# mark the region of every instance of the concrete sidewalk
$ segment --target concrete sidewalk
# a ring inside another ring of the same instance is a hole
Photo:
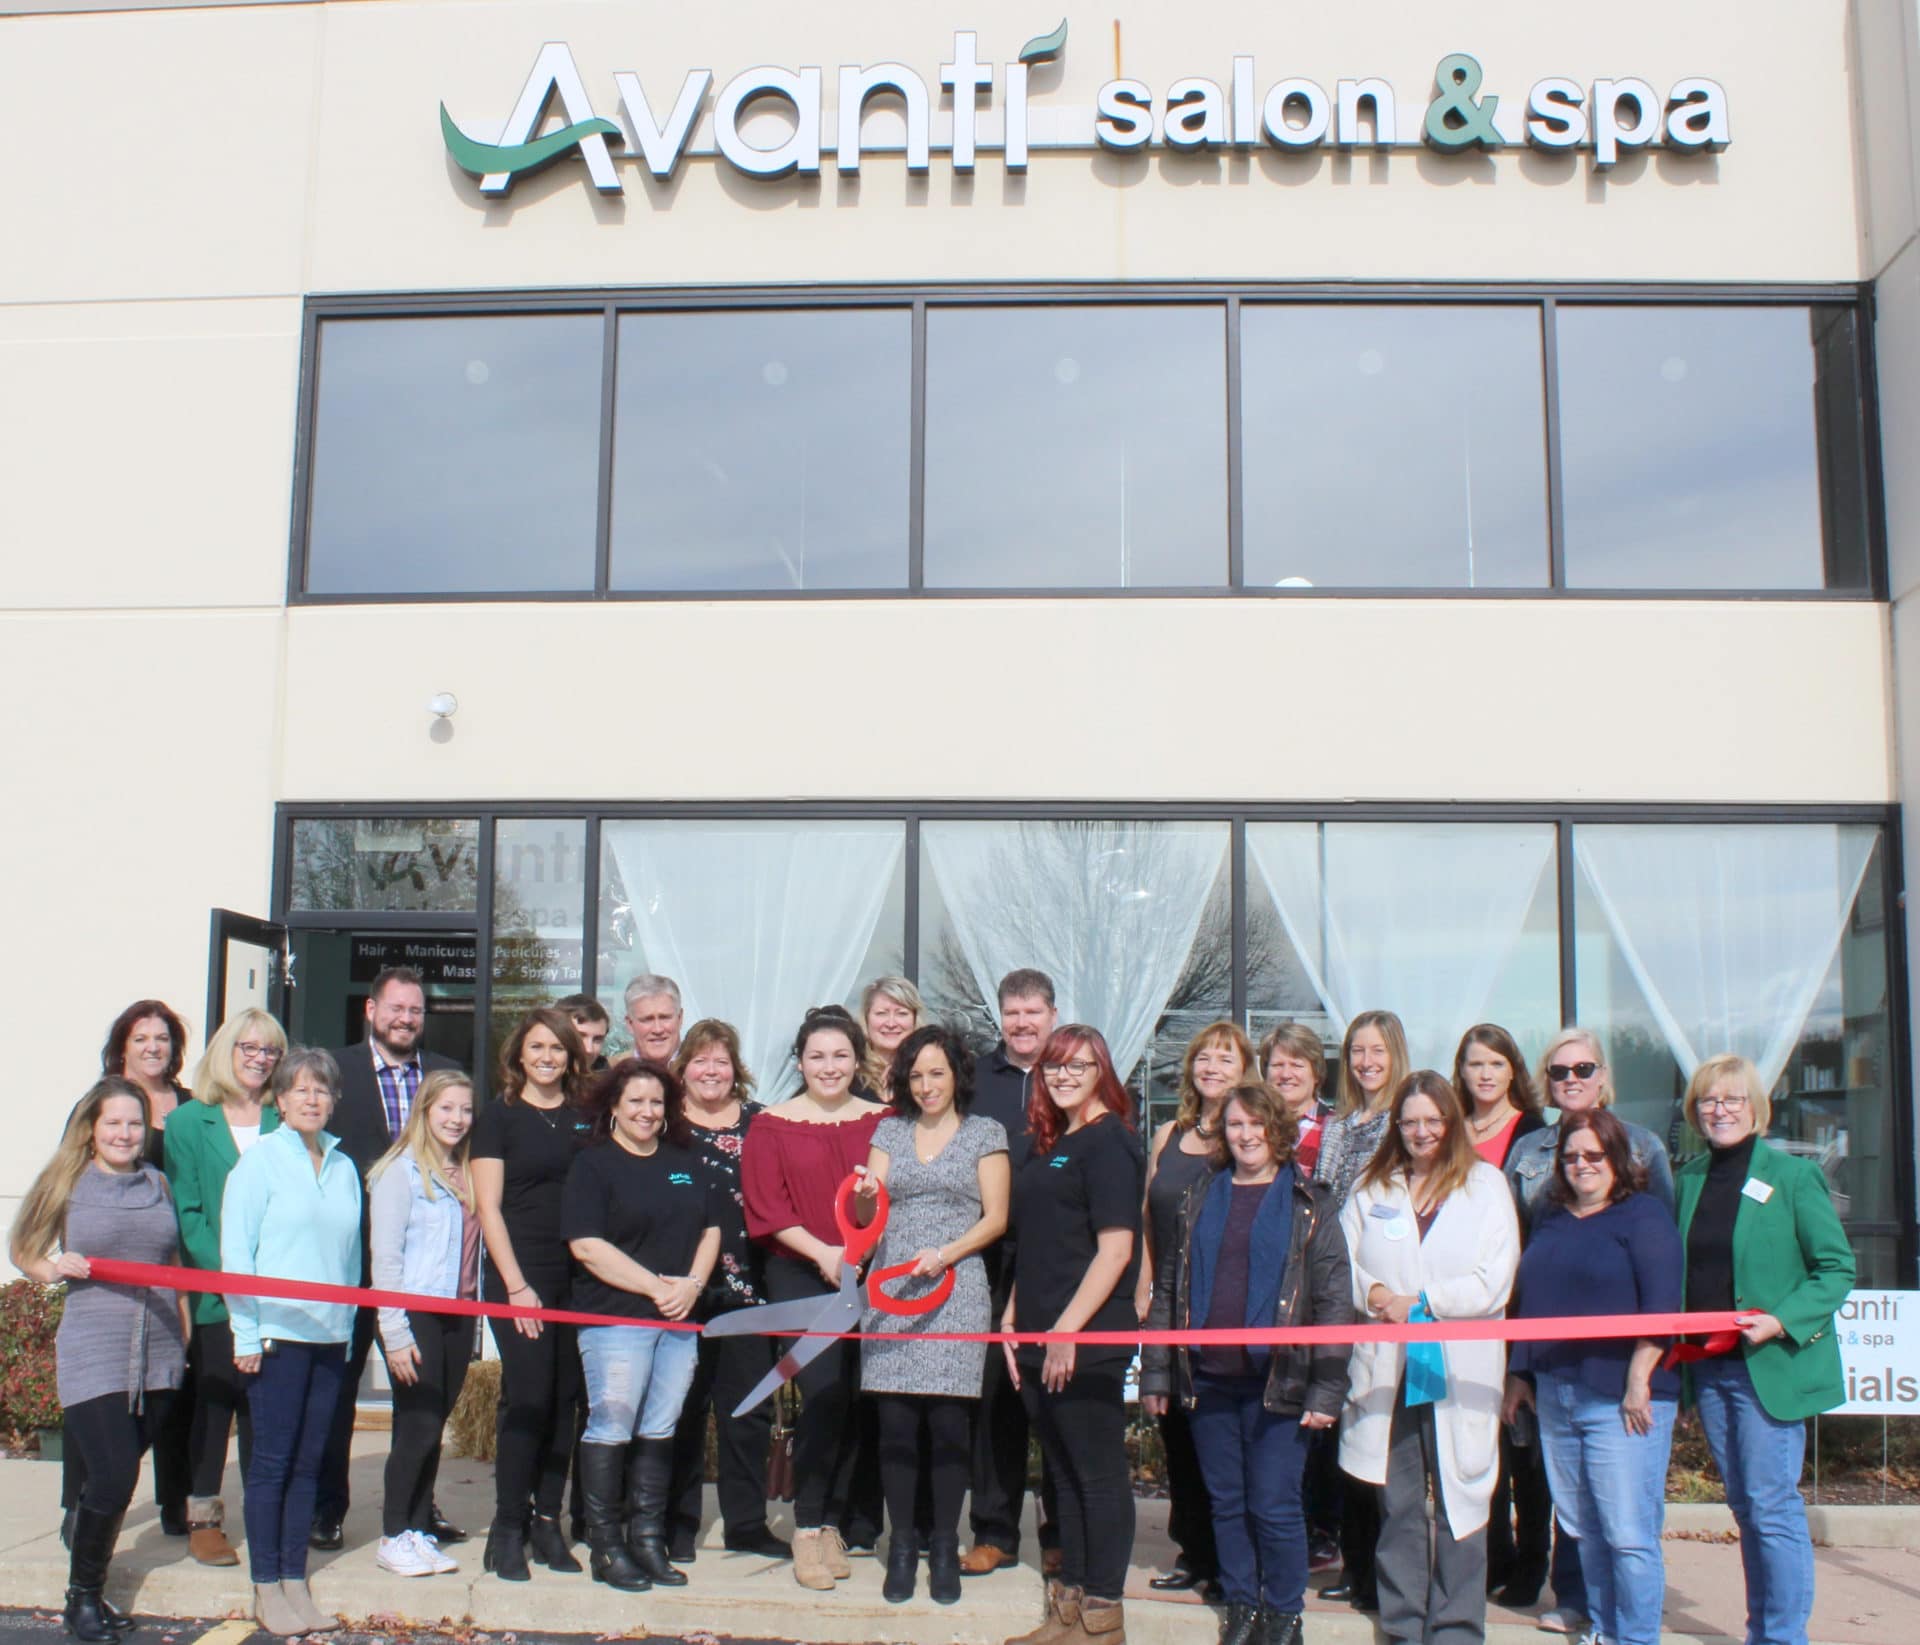
[[[709,1522],[686,1588],[625,1596],[580,1576],[557,1576],[537,1567],[529,1584],[508,1584],[479,1572],[482,1537],[491,1512],[492,1466],[462,1458],[444,1463],[438,1497],[445,1512],[475,1536],[452,1551],[462,1571],[434,1579],[403,1579],[380,1570],[374,1559],[386,1434],[374,1432],[355,1435],[352,1512],[344,1552],[313,1555],[312,1586],[321,1604],[378,1631],[382,1620],[465,1623],[481,1629],[679,1636],[694,1633],[855,1645],[874,1640],[929,1645],[995,1645],[1039,1620],[1041,1582],[1032,1564],[967,1581],[961,1604],[937,1607],[921,1593],[906,1606],[881,1600],[881,1562],[856,1558],[853,1577],[826,1595],[798,1589],[786,1564],[722,1551],[718,1523]],[[1920,1596],[1920,1552],[1907,1529],[1914,1511],[1845,1510],[1816,1519],[1816,1528],[1872,1546],[1821,1547],[1812,1637],[1820,1645],[1908,1645]],[[245,1564],[219,1571],[194,1564],[183,1541],[162,1536],[145,1478],[114,1565],[109,1595],[125,1608],[151,1614],[208,1617],[247,1609],[252,1597]],[[1667,1641],[1739,1639],[1745,1630],[1740,1557],[1721,1509],[1675,1509],[1667,1543]],[[60,1469],[44,1462],[0,1461],[0,1606],[58,1607],[66,1579],[65,1554],[57,1538]],[[1128,1632],[1135,1645],[1212,1645],[1216,1615],[1195,1602],[1151,1596],[1145,1580],[1169,1562],[1164,1502],[1142,1501],[1128,1593]],[[1375,1645],[1372,1619],[1314,1599],[1307,1632],[1320,1645]],[[1548,1645],[1530,1615],[1491,1608],[1489,1645]],[[242,1492],[230,1468],[225,1498],[236,1515]],[[773,1515],[776,1529],[790,1531],[784,1506]]]

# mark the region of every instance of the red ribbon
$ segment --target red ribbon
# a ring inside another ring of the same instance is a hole
[[[1039,1344],[1058,1342],[1107,1346],[1278,1346],[1329,1343],[1440,1341],[1550,1341],[1669,1337],[1734,1332],[1751,1311],[1641,1314],[1520,1319],[1504,1317],[1448,1320],[1402,1325],[1370,1323],[1335,1326],[1267,1328],[1004,1333],[925,1332],[921,1339],[953,1342]],[[648,1320],[275,1278],[89,1257],[91,1277],[105,1283],[162,1287],[201,1294],[255,1296],[341,1305],[397,1308],[410,1311],[599,1327],[636,1327],[699,1332],[701,1325],[691,1321]],[[872,1341],[880,1334],[777,1331],[768,1336],[833,1335]]]

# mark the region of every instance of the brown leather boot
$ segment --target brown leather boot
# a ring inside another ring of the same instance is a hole
[[[1070,1645],[1084,1645],[1090,1641],[1103,1645],[1125,1645],[1124,1610],[1122,1601],[1085,1598],[1078,1608],[1078,1629]]]
[[[1081,1611],[1082,1592],[1079,1588],[1068,1587],[1056,1580],[1048,1580],[1045,1586],[1045,1616],[1040,1625],[1027,1633],[1009,1638],[1004,1645],[1059,1645],[1077,1635]]]
[[[217,1498],[190,1498],[187,1505],[189,1528],[189,1552],[198,1563],[210,1566],[236,1566],[240,1558],[223,1530],[224,1508],[222,1500]]]

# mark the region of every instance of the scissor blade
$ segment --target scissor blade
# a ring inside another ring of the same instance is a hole
[[[742,1400],[732,1413],[736,1417],[743,1417],[776,1392],[781,1385],[795,1376],[838,1339],[828,1336],[810,1336],[797,1339],[793,1346]]]
[[[765,1307],[747,1312],[765,1315],[779,1309],[783,1325],[794,1317],[789,1310],[805,1308],[806,1314],[787,1327],[818,1333],[797,1338],[776,1364],[733,1410],[737,1418],[751,1411],[840,1339],[837,1334],[855,1328],[861,1315],[858,1292],[849,1285],[850,1268],[843,1272],[842,1290],[827,1297]]]
[[[704,1334],[708,1336],[729,1336],[743,1334],[787,1334],[813,1328],[821,1312],[822,1300],[816,1296],[783,1302],[739,1309],[720,1316],[704,1325]]]

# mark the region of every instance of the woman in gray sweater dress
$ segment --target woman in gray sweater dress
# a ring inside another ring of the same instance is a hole
[[[77,1104],[55,1155],[30,1188],[11,1233],[10,1256],[21,1272],[43,1285],[66,1281],[68,1293],[56,1339],[56,1372],[67,1443],[77,1446],[85,1466],[84,1492],[75,1514],[64,1619],[67,1632],[85,1645],[113,1645],[132,1624],[105,1601],[102,1591],[117,1534],[137,1482],[140,1457],[160,1424],[185,1367],[184,1330],[178,1294],[170,1290],[109,1284],[92,1280],[89,1256],[165,1265],[177,1261],[177,1225],[165,1177],[144,1158],[149,1126],[147,1101],[140,1088],[122,1077],[106,1077]]]

